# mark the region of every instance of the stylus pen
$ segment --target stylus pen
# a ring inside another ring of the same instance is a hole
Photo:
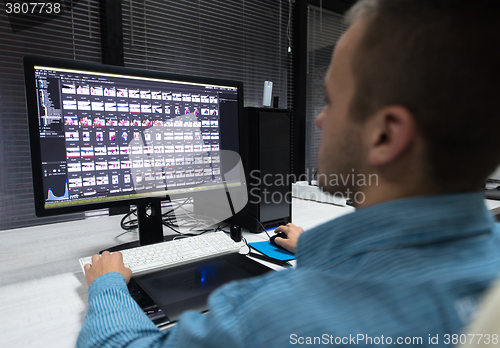
[[[291,267],[291,265],[288,261],[284,261],[272,258],[268,256],[262,254],[258,254],[253,252],[249,252],[248,256],[257,258],[258,259],[276,264],[283,267]]]

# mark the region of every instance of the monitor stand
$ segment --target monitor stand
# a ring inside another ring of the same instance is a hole
[[[155,201],[148,204],[141,204],[137,205],[138,229],[139,235],[139,239],[140,240],[122,244],[100,251],[99,254],[106,250],[112,252],[122,250],[158,243],[165,241],[172,240],[175,235],[164,236],[163,233],[162,212],[161,207],[161,201]]]

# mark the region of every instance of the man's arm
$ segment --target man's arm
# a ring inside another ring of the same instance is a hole
[[[118,347],[125,346],[132,342],[141,343],[142,346],[146,346],[155,341],[160,341],[166,338],[167,333],[162,333],[143,312],[129,294],[124,277],[120,273],[112,272],[103,275],[93,281],[89,288],[88,310],[86,318],[83,326],[78,337],[77,344],[77,348],[92,347]]]
[[[138,347],[163,348],[170,347],[187,347],[191,348],[204,347],[249,347],[260,346],[254,342],[257,338],[253,333],[252,326],[261,321],[252,317],[249,308],[253,308],[253,300],[249,303],[245,300],[258,291],[263,285],[254,279],[231,283],[215,291],[209,298],[210,313],[205,315],[192,311],[185,312],[179,320],[176,326],[167,331],[160,331],[144,313],[129,294],[123,277],[117,273],[109,273],[100,277],[93,282],[89,289],[89,306],[87,316],[77,342],[77,348]],[[251,319],[248,323],[249,314]]]
[[[145,340],[157,340],[163,335],[130,296],[127,286],[133,272],[124,266],[122,253],[118,252],[110,253],[106,251],[100,255],[92,255],[92,265],[88,264],[84,266],[86,282],[89,287],[88,310],[84,324],[77,341],[77,347],[90,347],[125,346],[128,342],[141,341],[143,345]]]
[[[240,319],[247,317],[247,311],[240,313],[239,305],[252,293],[256,291],[258,286],[245,286],[243,282],[232,286],[238,290],[231,290],[227,293],[218,290],[218,296],[211,296],[209,303],[211,310],[210,316],[204,315],[191,311],[182,316],[177,326],[168,331],[160,331],[144,313],[130,295],[126,283],[130,279],[128,269],[124,267],[121,255],[103,253],[102,257],[95,255],[92,260],[93,264],[85,266],[87,283],[89,282],[88,312],[83,326],[77,341],[77,348],[97,347],[101,348],[110,347],[180,347],[224,346],[239,347],[245,343],[242,332],[246,327],[240,323]]]

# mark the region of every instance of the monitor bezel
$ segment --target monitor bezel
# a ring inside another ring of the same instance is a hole
[[[37,99],[29,96],[36,96],[35,66],[53,67],[63,69],[73,69],[85,71],[160,79],[224,86],[237,87],[238,99],[238,113],[236,120],[232,120],[238,127],[234,132],[239,133],[239,118],[243,110],[243,83],[240,81],[171,73],[153,70],[148,70],[108,65],[97,63],[48,57],[32,56],[25,56],[23,60],[29,136],[31,155],[31,161],[35,214],[40,217],[71,213],[131,205],[144,205],[188,197],[196,197],[200,192],[192,191],[170,194],[162,194],[148,197],[128,198],[121,200],[84,204],[77,204],[70,206],[45,208],[45,191],[43,185],[43,175],[40,144],[40,136],[38,118],[38,108]],[[245,176],[242,172],[241,185],[235,189],[246,189]],[[239,153],[241,139],[239,139],[236,149]],[[235,150],[234,146],[231,150]]]

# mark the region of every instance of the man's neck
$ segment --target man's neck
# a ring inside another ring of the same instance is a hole
[[[457,193],[470,192],[478,189],[471,187],[455,187],[452,185],[441,185],[431,184],[429,180],[426,184],[418,184],[410,185],[412,184],[389,185],[382,183],[375,187],[367,187],[362,190],[365,198],[363,202],[354,202],[355,207],[360,209],[366,207],[378,204],[395,200],[412,198],[416,197]]]

